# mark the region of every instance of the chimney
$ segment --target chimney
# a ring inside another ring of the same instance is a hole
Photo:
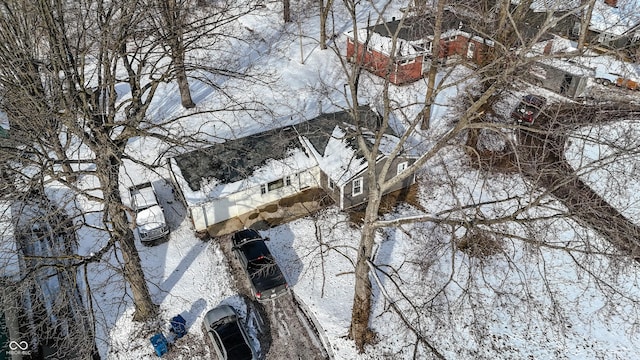
[[[615,8],[617,8],[617,2],[619,1],[615,0],[604,0],[604,2],[605,4]]]
[[[546,55],[550,55],[552,50],[553,44],[553,40],[548,40],[543,50],[543,54]]]

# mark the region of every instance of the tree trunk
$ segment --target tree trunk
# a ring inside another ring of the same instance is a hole
[[[320,48],[323,50],[327,49],[327,39],[326,32],[327,20],[330,12],[333,5],[333,0],[328,0],[325,6],[325,0],[320,0]]]
[[[192,97],[190,91],[188,80],[184,63],[184,51],[181,56],[173,58],[176,65],[176,78],[178,85],[181,98],[181,103],[184,108],[189,109],[195,107],[195,103],[193,102]]]
[[[431,63],[429,69],[427,83],[427,90],[425,98],[425,106],[421,114],[422,118],[421,127],[423,129],[428,129],[430,126],[430,116],[431,108],[435,95],[435,83],[436,77],[439,67],[438,65],[440,60],[440,42],[442,27],[444,9],[446,1],[444,0],[438,0],[435,17],[434,32],[433,37]]]
[[[290,0],[283,0],[283,18],[285,23],[287,23],[291,22],[290,5]]]
[[[584,14],[581,19],[581,23],[579,37],[577,45],[577,49],[580,53],[582,51],[586,42],[586,38],[593,11],[595,4],[595,0],[583,0],[583,2],[589,1],[588,2],[586,9],[583,9]]]
[[[320,10],[320,37],[319,35],[320,49],[324,51],[327,47],[326,43],[327,39],[326,34],[326,8],[324,2],[326,0],[319,0]]]
[[[375,338],[375,334],[369,327],[369,323],[371,312],[372,293],[371,282],[369,276],[369,269],[368,261],[372,260],[372,255],[375,237],[375,228],[372,226],[377,219],[380,202],[380,193],[377,191],[377,184],[368,188],[376,188],[373,193],[369,192],[369,201],[366,208],[361,239],[358,249],[357,260],[355,270],[355,288],[351,322],[349,334],[350,338],[354,341],[358,351],[363,352],[365,345],[372,343]]]
[[[145,321],[153,319],[157,314],[157,306],[153,302],[146,282],[139,255],[135,245],[135,239],[124,209],[118,187],[118,175],[121,162],[118,156],[107,154],[102,156],[98,155],[96,162],[96,172],[101,182],[105,200],[105,211],[112,225],[111,236],[119,244],[124,262],[123,275],[131,290],[135,309],[133,321]]]
[[[164,0],[162,9],[165,20],[169,29],[167,41],[171,49],[171,55],[174,65],[174,69],[181,98],[181,103],[183,107],[187,109],[195,107],[190,91],[185,65],[185,51],[183,43],[183,12],[175,0]]]

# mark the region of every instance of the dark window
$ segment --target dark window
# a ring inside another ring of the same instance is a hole
[[[278,179],[278,180],[268,183],[267,186],[268,191],[272,191],[283,187],[284,185],[284,180],[282,179]]]

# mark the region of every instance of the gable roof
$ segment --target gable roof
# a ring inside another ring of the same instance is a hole
[[[403,20],[393,20],[389,22],[372,26],[367,29],[384,37],[392,38],[397,33],[397,38],[409,41],[423,40],[434,34],[435,18],[431,13],[426,15],[410,17]],[[471,30],[464,22],[462,18],[450,11],[443,11],[442,30],[458,29],[463,31],[470,32]]]
[[[316,160],[323,172],[338,186],[344,185],[367,169],[368,164],[358,146],[356,139],[357,130],[371,144],[375,141],[376,135],[374,131],[380,128],[380,117],[377,112],[373,111],[367,106],[363,106],[358,109],[359,119],[359,124],[355,125],[351,114],[343,112],[323,115],[309,122],[311,124],[317,121],[323,122],[327,120],[326,116],[330,116],[330,121],[325,125],[321,144],[306,135],[309,133],[300,132],[302,142],[308,145],[308,151]],[[377,161],[381,160],[393,150],[398,144],[399,139],[393,129],[388,127],[382,135],[378,150]],[[414,155],[404,151],[399,155],[410,157]]]

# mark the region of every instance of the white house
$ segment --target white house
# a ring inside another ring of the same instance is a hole
[[[169,163],[173,179],[188,209],[196,232],[208,230],[217,234],[233,231],[232,226],[219,231],[211,231],[211,226],[235,219],[243,218],[237,224],[247,226],[256,219],[247,216],[262,208],[278,206],[285,199],[294,197],[307,190],[317,189],[330,198],[343,210],[366,202],[366,183],[363,176],[366,166],[354,142],[354,128],[348,111],[321,115],[316,118],[296,125],[264,132],[237,139],[231,139],[206,148],[179,155],[170,159]],[[364,106],[360,111],[360,118],[375,125],[379,115]],[[414,159],[404,154],[395,160],[402,169],[394,167],[393,176],[410,164]],[[392,133],[384,135],[385,143],[391,144],[396,137]],[[407,186],[415,182],[412,176],[408,181],[402,182],[401,186]],[[382,152],[378,155],[380,164],[388,156]]]

